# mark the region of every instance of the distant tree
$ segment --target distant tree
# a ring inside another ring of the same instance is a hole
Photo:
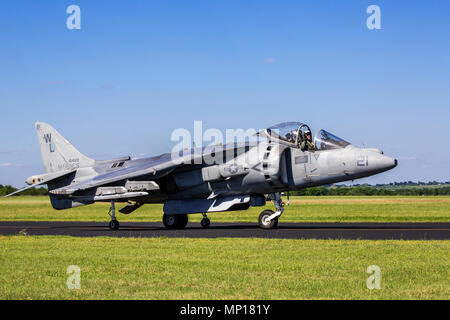
[[[45,187],[42,187],[38,188],[31,188],[20,193],[15,196],[24,195],[29,195],[33,196],[44,195],[48,195],[48,191]],[[19,190],[9,185],[6,186],[0,185],[0,196],[4,196],[8,194],[12,193]]]

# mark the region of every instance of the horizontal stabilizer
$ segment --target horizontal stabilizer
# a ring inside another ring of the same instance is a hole
[[[68,175],[76,171],[76,169],[72,170],[66,170],[58,172],[52,173],[46,174],[48,175],[42,175],[43,179],[36,183],[22,189],[18,190],[3,197],[4,198],[9,197],[40,185],[43,185],[63,177]]]

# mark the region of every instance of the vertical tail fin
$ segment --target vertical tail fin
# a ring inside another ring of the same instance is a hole
[[[81,153],[73,146],[56,130],[48,124],[40,122],[36,122],[36,128],[40,146],[42,158],[46,173],[50,173],[75,168],[92,166],[95,164],[95,160],[87,157]]]

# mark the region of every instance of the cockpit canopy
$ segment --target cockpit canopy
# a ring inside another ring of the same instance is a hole
[[[265,132],[268,137],[288,143],[298,147],[305,138],[305,132],[311,131],[308,125],[300,122],[285,122],[270,127],[265,130]],[[317,150],[327,150],[344,148],[351,144],[344,140],[325,130],[321,129],[316,134],[313,141]]]
[[[347,147],[350,143],[334,135],[333,134],[322,129],[318,131],[314,139],[314,141],[315,145],[318,150],[325,150],[338,149]]]
[[[270,137],[287,142],[293,144],[298,145],[302,140],[303,142],[304,132],[308,130],[310,131],[309,127],[305,124],[298,122],[284,122],[286,123],[281,123],[270,127],[266,129],[266,134]]]

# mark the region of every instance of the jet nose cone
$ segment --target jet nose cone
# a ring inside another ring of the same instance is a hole
[[[363,149],[359,152],[355,152],[355,164],[354,166],[355,174],[360,177],[363,176],[368,176],[380,173],[395,168],[398,164],[398,160],[396,159],[380,153],[374,150]]]
[[[392,158],[388,156],[379,154],[375,162],[376,168],[382,171],[390,170],[398,165],[398,163],[397,159]]]

